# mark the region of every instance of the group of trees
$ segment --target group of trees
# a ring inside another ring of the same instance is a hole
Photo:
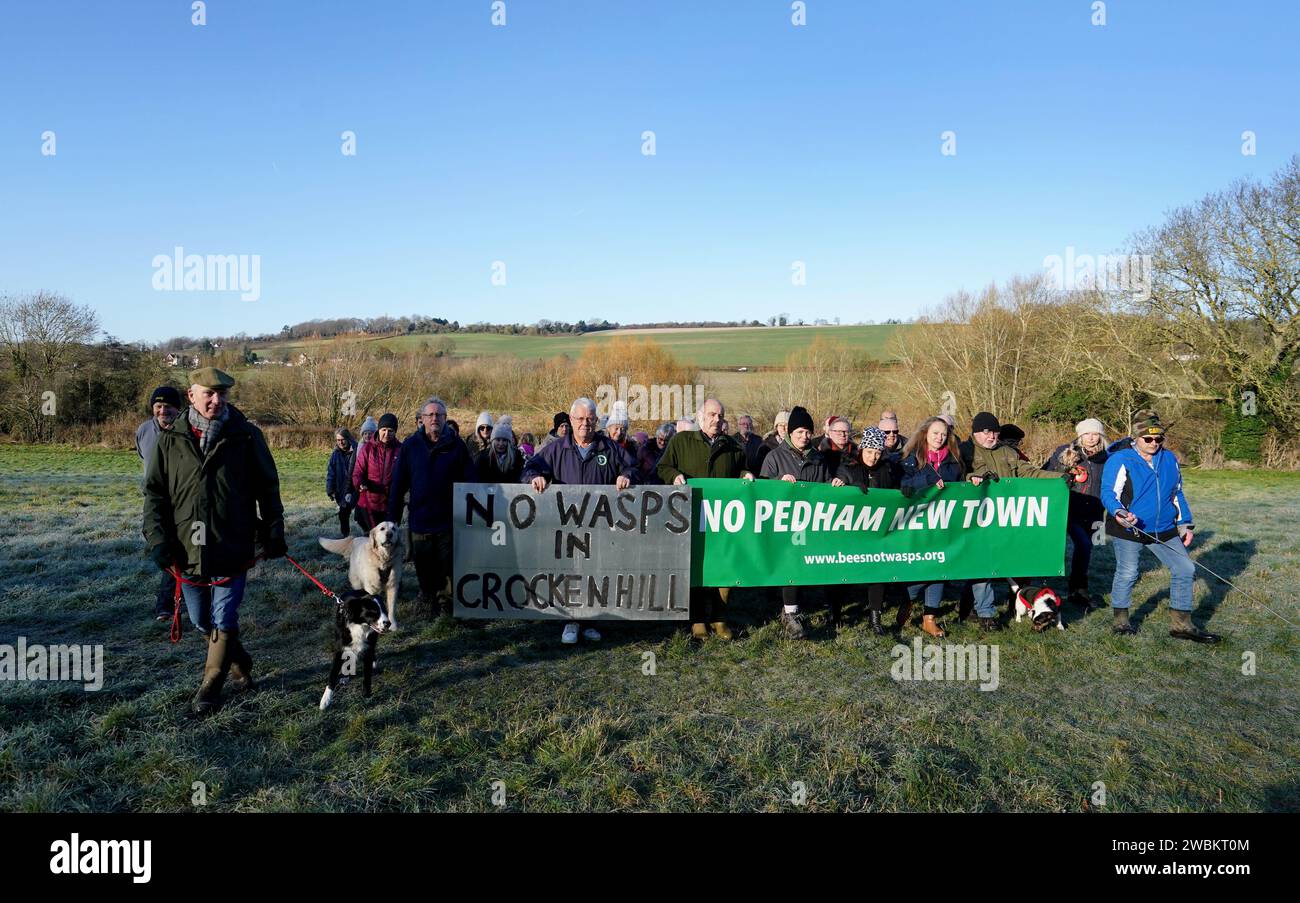
[[[156,354],[122,343],[109,335],[95,342],[101,330],[95,311],[52,293],[42,292],[28,296],[0,296],[0,431],[27,442],[49,442],[72,426],[96,425],[109,416],[125,410],[143,410],[142,399],[161,377],[161,369]]]
[[[912,400],[922,412],[991,410],[1004,419],[1064,423],[1095,415],[1121,433],[1136,409],[1152,407],[1198,433],[1207,452],[1249,462],[1268,460],[1265,449],[1300,438],[1300,157],[1264,182],[1243,181],[1171,213],[1164,222],[1135,236],[1125,251],[1149,263],[1141,286],[1104,284],[1061,291],[1041,275],[1018,278],[975,294],[960,292],[895,336],[889,368],[824,341],[801,350],[748,401],[757,413],[772,414],[794,399],[823,411],[863,411],[876,401]],[[507,369],[451,360],[449,333],[487,331],[529,334],[580,333],[615,328],[609,321],[566,323],[543,320],[533,326],[472,324],[431,317],[312,320],[268,338],[341,337],[300,366],[259,373],[258,388],[243,395],[270,421],[307,424],[348,422],[347,402],[362,412],[381,406],[416,402],[435,376],[465,403],[549,409],[576,390],[650,367],[672,385],[693,382],[696,374],[645,345],[609,343],[575,361],[523,362]],[[160,353],[103,337],[94,311],[55,294],[0,298],[0,430],[27,441],[51,441],[65,424],[91,424],[140,406],[144,392],[166,377]],[[173,339],[164,349],[197,349],[204,362],[232,370],[257,362],[256,339],[241,335],[228,339]],[[345,337],[374,331],[425,332],[441,336],[405,354]],[[762,325],[757,321],[697,325]]]
[[[354,336],[390,336],[420,334],[437,335],[461,333],[472,334],[483,333],[528,336],[584,335],[589,333],[619,329],[684,328],[737,328],[760,327],[765,324],[756,319],[745,321],[667,321],[648,323],[621,324],[600,318],[591,321],[581,320],[573,323],[543,318],[532,324],[498,324],[481,322],[462,324],[456,320],[419,315],[401,317],[345,318],[315,319],[291,325],[286,323],[279,332],[252,336],[242,333],[231,336],[199,337],[176,336],[163,341],[157,346],[160,351],[210,354],[237,345],[257,355],[250,345]],[[770,317],[767,325],[789,325],[788,317]]]
[[[1134,236],[1128,252],[1150,262],[1148,285],[1057,290],[1039,275],[988,288],[978,296],[959,293],[895,338],[901,381],[939,410],[950,396],[960,410],[991,410],[1001,415],[1063,422],[1093,415],[1124,432],[1135,410],[1152,406],[1168,420],[1182,419],[1199,431],[1207,448],[1219,443],[1226,458],[1258,463],[1267,444],[1294,441],[1300,433],[1300,190],[1300,157],[1264,183],[1244,181],[1171,213],[1163,224]]]

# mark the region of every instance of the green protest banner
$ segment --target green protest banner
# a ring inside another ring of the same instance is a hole
[[[913,583],[987,577],[1062,576],[1069,488],[1061,480],[1009,479],[978,485],[952,483],[909,498],[899,491],[874,489],[865,494],[857,488],[768,480],[692,479],[693,501],[692,584],[708,586],[761,586],[888,582]]]

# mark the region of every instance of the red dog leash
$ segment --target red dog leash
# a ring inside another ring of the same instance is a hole
[[[173,644],[179,642],[182,634],[181,623],[181,616],[182,584],[197,587],[209,587],[226,585],[235,578],[233,576],[205,582],[188,580],[180,573],[179,566],[174,565],[169,572],[175,578],[174,601],[174,608],[169,637]],[[257,556],[245,567],[241,573],[245,573],[254,566],[262,556]]]
[[[210,581],[192,581],[185,578],[180,572],[178,566],[174,565],[169,572],[175,579],[174,607],[169,637],[173,644],[179,642],[182,635],[181,616],[182,584],[202,588],[227,585],[234,577],[221,578]],[[337,602],[338,598],[335,594],[287,554],[284,557],[316,586],[323,594]],[[241,572],[245,573],[265,557],[259,554]]]
[[[305,576],[327,597],[333,600],[337,603],[339,602],[338,596],[328,588],[293,559],[286,554],[284,557]]]

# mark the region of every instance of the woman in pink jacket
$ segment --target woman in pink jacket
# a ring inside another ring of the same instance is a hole
[[[396,438],[397,419],[393,413],[386,413],[380,418],[377,438],[365,443],[358,449],[353,474],[353,483],[359,490],[357,513],[358,519],[367,532],[385,519],[388,502],[388,493],[394,465],[400,446]]]

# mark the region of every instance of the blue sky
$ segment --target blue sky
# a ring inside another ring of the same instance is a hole
[[[1111,252],[1166,212],[1244,176],[1267,177],[1300,150],[1297,3],[1109,0],[1104,27],[1091,25],[1091,0],[938,3],[807,0],[807,25],[793,27],[789,0],[506,1],[507,25],[494,28],[490,0],[396,3],[208,0],[206,26],[191,26],[189,1],[108,3],[7,2],[0,20],[0,294],[52,289],[97,309],[105,330],[125,340],[267,331],[313,317],[418,313],[463,321],[764,319],[776,313],[853,322],[912,316],[956,290],[1039,270],[1047,254]],[[245,303],[234,293],[154,292],[152,259],[180,245],[189,253],[261,255],[261,298]],[[342,131],[357,133],[356,156],[340,153]],[[1257,155],[1241,154],[1242,131],[1257,133]],[[506,262],[506,286],[491,285],[492,261]],[[943,131],[956,132],[957,155],[940,154]],[[794,260],[806,262],[807,285],[790,284]],[[44,131],[56,132],[57,155],[41,155]],[[642,155],[642,131],[655,131],[656,155]]]

